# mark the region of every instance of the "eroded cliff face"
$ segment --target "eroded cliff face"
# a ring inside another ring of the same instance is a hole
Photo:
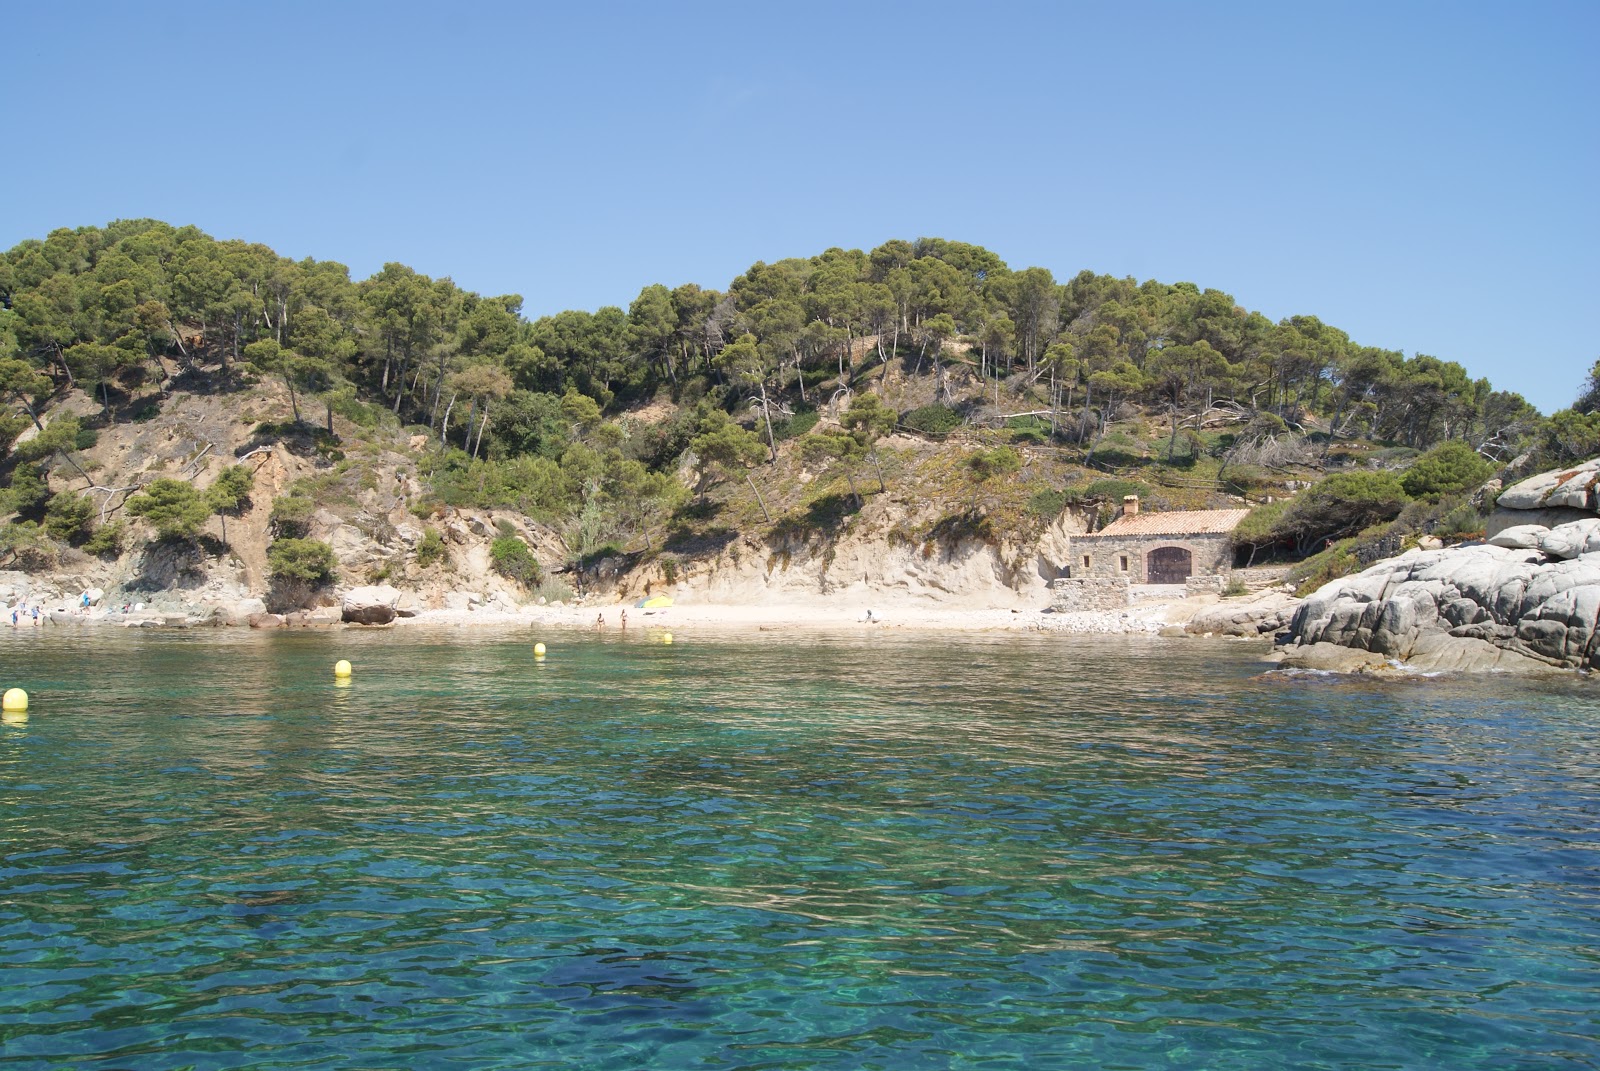
[[[1377,563],[1360,574],[1329,583],[1306,599],[1292,620],[1287,664],[1315,668],[1359,668],[1373,659],[1343,659],[1332,647],[1402,661],[1420,669],[1481,670],[1588,669],[1600,668],[1600,517],[1594,514],[1599,459],[1569,470],[1535,476],[1508,489],[1498,499],[1496,532],[1486,543],[1431,551],[1417,550]],[[1552,508],[1574,512],[1581,518],[1547,526]]]
[[[417,471],[424,441],[400,435],[388,443],[347,435],[346,446],[360,451],[357,466],[309,441],[262,436],[261,420],[287,409],[287,400],[266,389],[238,398],[185,396],[150,421],[109,427],[82,456],[98,487],[124,491],[102,496],[119,506],[129,489],[168,476],[206,488],[226,465],[247,464],[255,475],[248,508],[226,520],[213,517],[197,545],[141,544],[110,561],[69,550],[52,570],[0,573],[0,601],[71,605],[92,590],[103,609],[137,605],[188,619],[242,622],[274,600],[267,558],[273,505],[297,485],[316,501],[307,536],[330,544],[338,563],[338,582],[304,601],[312,605],[337,606],[349,589],[372,584],[392,584],[404,609],[513,609],[533,602],[583,596],[592,602],[630,601],[654,593],[700,603],[777,604],[818,599],[937,604],[952,607],[1043,607],[1072,533],[1086,532],[1088,516],[1070,510],[1029,538],[996,538],[986,525],[938,515],[933,506],[888,495],[869,495],[864,508],[832,527],[787,528],[766,536],[736,531],[655,554],[624,555],[594,563],[581,577],[564,569],[572,556],[562,533],[513,511],[441,509],[419,517],[414,511],[425,496]],[[490,547],[503,531],[523,538],[551,581],[540,595],[500,575],[492,566]],[[443,538],[443,559],[424,566],[415,553],[429,527]]]
[[[1084,519],[1071,512],[1062,514],[1036,539],[1025,542],[991,540],[957,531],[932,534],[920,540],[902,534],[926,518],[900,517],[892,528],[854,524],[835,534],[764,541],[741,536],[720,550],[676,561],[669,567],[655,561],[617,579],[616,592],[622,599],[661,593],[704,603],[747,604],[780,604],[824,597],[838,601],[927,602],[952,607],[1038,608],[1049,603],[1048,582],[1059,575],[1057,563],[1065,562],[1069,535],[1086,530]]]

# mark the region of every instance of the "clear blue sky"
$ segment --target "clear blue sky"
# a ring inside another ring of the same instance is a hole
[[[1,12],[0,92],[7,103],[0,184],[0,249],[56,228],[148,216],[269,245],[286,256],[342,260],[358,279],[393,260],[485,293],[522,293],[528,314],[627,303],[650,282],[722,287],[752,262],[925,235],[985,244],[1015,268],[1042,264],[1064,280],[1082,269],[1219,288],[1272,318],[1312,313],[1368,344],[1449,358],[1550,410],[1569,404],[1599,350],[1600,242],[1596,197],[1600,134],[1600,6],[1594,3],[1050,4],[364,4],[322,3],[17,3]]]

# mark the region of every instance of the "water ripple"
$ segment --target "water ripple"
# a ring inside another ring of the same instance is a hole
[[[1183,641],[1078,637],[807,637],[733,644],[684,637],[673,647],[567,635],[540,664],[517,642],[395,633],[340,637],[359,674],[349,690],[330,686],[326,637],[87,636],[71,652],[0,636],[0,657],[37,698],[30,724],[0,731],[0,1041],[8,1068],[512,1067],[801,1069],[890,1068],[1593,1068],[1600,1065],[1600,718],[1584,686],[1267,680],[1232,649]],[[84,680],[84,660],[119,667],[112,679]]]

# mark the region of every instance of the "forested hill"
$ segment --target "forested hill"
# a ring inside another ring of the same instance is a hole
[[[724,288],[647,286],[627,305],[524,320],[520,295],[482,296],[393,263],[359,283],[338,262],[284,259],[262,244],[215,240],[196,229],[140,220],[56,232],[19,245],[0,258],[4,395],[27,409],[69,384],[101,395],[110,418],[149,382],[203,369],[226,380],[248,374],[282,376],[301,398],[378,400],[407,422],[437,428],[450,409],[457,443],[476,447],[477,412],[498,408],[480,449],[515,455],[536,445],[536,395],[580,394],[611,415],[665,388],[694,394],[728,381],[796,393],[831,376],[846,384],[894,356],[909,356],[935,371],[959,366],[1000,386],[1044,384],[1058,407],[1088,414],[1070,432],[1079,438],[1123,401],[1182,410],[1223,400],[1294,421],[1304,410],[1326,413],[1334,436],[1358,434],[1418,447],[1452,437],[1479,445],[1511,441],[1538,420],[1519,396],[1473,379],[1455,362],[1363,345],[1309,314],[1274,323],[1218,290],[1081,273],[1062,283],[1047,268],[1012,269],[985,248],[942,239],[892,240],[868,252],[831,248],[813,257],[755,264]]]
[[[691,493],[740,484],[746,469],[777,461],[783,440],[804,437],[804,456],[845,475],[859,504],[853,464],[894,428],[929,435],[988,428],[990,447],[1012,442],[1051,449],[1051,457],[1103,471],[1184,465],[1214,480],[1230,464],[1272,480],[1270,452],[1238,453],[1264,442],[1301,444],[1300,457],[1338,458],[1338,444],[1371,440],[1408,454],[1456,440],[1498,465],[1523,455],[1543,462],[1600,453],[1600,421],[1586,405],[1549,417],[1449,360],[1365,345],[1309,314],[1272,322],[1219,290],[1081,272],[1062,282],[1043,266],[1015,270],[983,247],[933,237],[756,264],[724,287],[649,285],[623,306],[524,319],[520,295],[480,296],[396,263],[359,282],[339,262],[284,259],[262,244],[216,240],[194,228],[136,219],[51,233],[0,255],[0,473],[8,488],[0,510],[24,525],[47,519],[51,492],[95,480],[70,454],[86,435],[151,418],[174,397],[271,390],[288,404],[270,423],[347,435],[427,434],[429,502],[505,508],[633,545],[668,523]],[[49,411],[69,398],[94,399],[69,421],[51,423]],[[58,528],[81,540],[88,526]],[[1117,422],[1145,420],[1124,435]]]

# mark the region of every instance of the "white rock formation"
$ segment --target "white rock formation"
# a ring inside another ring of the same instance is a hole
[[[1523,669],[1545,666],[1587,669],[1600,668],[1600,518],[1594,515],[1600,458],[1578,467],[1525,479],[1499,496],[1500,517],[1517,523],[1502,524],[1486,544],[1431,551],[1414,550],[1327,585],[1305,600],[1290,625],[1291,644],[1285,663],[1316,668],[1361,668],[1376,655],[1424,669],[1482,670]],[[1550,516],[1577,516],[1574,520],[1550,526],[1525,522]],[[1343,658],[1325,645],[1366,653]]]

